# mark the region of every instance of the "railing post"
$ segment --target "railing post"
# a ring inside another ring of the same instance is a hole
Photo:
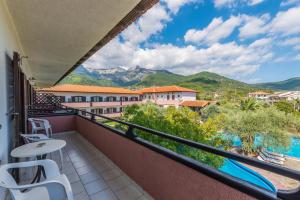
[[[91,121],[95,121],[95,115],[93,114],[91,114]]]
[[[130,137],[131,138],[133,138],[138,137],[134,134],[133,130],[133,127],[131,126],[129,126],[126,132],[126,135]]]

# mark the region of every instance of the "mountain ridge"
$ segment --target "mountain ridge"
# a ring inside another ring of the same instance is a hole
[[[155,70],[143,68],[139,66],[132,68],[124,69],[126,68],[98,69],[87,69],[82,66],[80,66],[64,79],[60,84],[81,84],[88,85],[111,86],[126,87],[132,89],[139,89],[145,87],[157,86],[176,85],[200,91],[203,96],[212,95],[212,93],[216,93],[229,94],[227,95],[233,94],[244,95],[251,91],[258,89],[258,88],[249,84],[222,76],[218,74],[206,71],[186,76],[172,73],[166,70]]]
[[[295,77],[293,78],[287,79],[282,81],[272,82],[261,83],[253,84],[253,86],[260,88],[274,90],[300,90],[300,77]]]

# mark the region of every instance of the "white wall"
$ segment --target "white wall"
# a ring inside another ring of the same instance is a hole
[[[174,100],[182,101],[191,100],[196,100],[196,93],[192,92],[166,92],[162,93],[146,93],[142,95],[144,101],[149,99],[149,94],[151,97],[150,97],[152,100],[152,97],[156,100],[167,100],[167,95],[169,95],[169,100],[172,100],[172,95],[175,95],[175,99]]]
[[[194,92],[182,92],[182,96],[183,96],[182,100],[185,101],[192,101],[196,100],[196,93]]]
[[[18,37],[15,30],[16,30],[12,22],[11,18],[4,0],[0,0],[0,93],[1,91],[0,100],[0,124],[3,126],[0,130],[0,157],[1,163],[6,163],[8,159],[8,146],[11,142],[8,128],[8,118],[6,114],[8,110],[7,97],[7,71],[6,69],[7,63],[13,56],[13,52],[15,51],[20,53],[20,55],[24,55],[19,43]],[[27,74],[31,74],[27,67],[27,63],[23,62],[22,70]],[[1,200],[1,195],[0,198]]]
[[[54,95],[59,96],[65,96],[66,102],[68,102],[68,98],[69,99],[73,96],[84,96],[86,97],[86,101],[91,101],[91,97],[94,96],[100,96],[104,98],[112,96],[117,97],[117,101],[120,101],[120,97],[125,97],[125,96],[129,98],[132,97],[138,97],[139,99],[139,95],[123,94],[111,94],[95,93],[82,93],[60,92],[53,92]]]
[[[0,89],[1,93],[0,98],[0,122],[1,126],[0,131],[0,163],[2,164],[7,162],[8,158],[8,147],[10,138],[8,132],[8,119],[6,114],[7,112],[7,88],[6,84],[7,80],[6,73],[7,59],[8,55],[11,59],[13,54],[13,50],[16,49],[17,43],[14,36],[15,35],[11,25],[9,22],[9,18],[6,7],[4,4],[3,0],[0,0]],[[5,199],[5,190],[2,188],[0,188],[0,199]]]

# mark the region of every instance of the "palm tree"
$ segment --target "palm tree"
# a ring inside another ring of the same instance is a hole
[[[258,109],[259,105],[255,99],[253,98],[248,98],[244,100],[241,100],[240,105],[240,109],[244,111],[253,111],[257,109]]]

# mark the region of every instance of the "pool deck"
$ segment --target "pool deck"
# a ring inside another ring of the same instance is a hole
[[[254,170],[259,173],[266,178],[271,182],[272,182],[277,189],[284,189],[282,190],[294,189],[300,186],[300,182],[293,179],[288,178],[284,176],[279,175],[265,170],[259,168],[244,164],[245,165],[250,168]],[[289,157],[287,157],[287,159],[284,164],[284,168],[285,167],[300,171],[300,159]]]

